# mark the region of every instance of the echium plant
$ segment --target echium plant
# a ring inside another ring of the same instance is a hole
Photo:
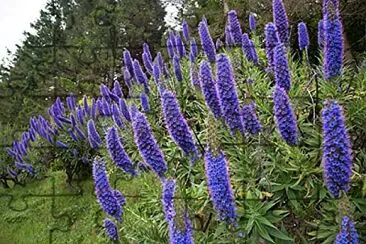
[[[281,87],[287,91],[289,91],[291,86],[291,77],[290,70],[287,58],[285,45],[281,43],[276,46],[274,50],[274,73],[276,85]]]
[[[289,24],[284,4],[282,0],[273,0],[273,21],[277,29],[278,33],[279,39],[282,43],[287,44],[289,40]]]
[[[268,68],[272,71],[274,67],[274,50],[276,46],[277,46],[279,42],[279,38],[277,32],[276,26],[272,23],[268,23],[265,27],[265,37],[266,55],[268,62]]]
[[[203,18],[201,22],[200,21],[198,29],[201,42],[202,48],[207,58],[210,62],[215,62],[216,56],[216,52],[215,45],[211,37],[208,27],[207,22],[205,18]]]
[[[111,220],[107,218],[103,221],[103,225],[105,229],[106,235],[111,239],[114,241],[118,241],[119,239],[119,237],[117,227],[115,223]]]
[[[309,38],[306,24],[304,22],[300,22],[298,25],[298,42],[300,50],[308,49],[310,43],[309,42]]]
[[[352,175],[352,166],[351,145],[345,123],[342,109],[335,100],[327,100],[322,112],[323,134],[323,159],[325,183],[330,193],[336,198],[340,197],[341,191],[347,192],[350,187],[350,179]]]
[[[240,46],[242,42],[242,32],[239,20],[237,14],[235,10],[232,10],[228,12],[228,24],[233,41],[235,45]]]
[[[345,216],[342,219],[341,225],[341,229],[336,238],[335,244],[358,244],[359,242],[358,238],[358,234],[354,224],[350,218],[351,217]]]

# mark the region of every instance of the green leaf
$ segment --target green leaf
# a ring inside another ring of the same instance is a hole
[[[270,235],[282,240],[290,241],[294,241],[293,238],[289,237],[288,235],[277,229],[272,228],[268,228],[268,231]]]

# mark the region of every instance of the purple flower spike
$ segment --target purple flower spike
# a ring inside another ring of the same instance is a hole
[[[192,164],[198,155],[197,149],[194,142],[191,130],[182,114],[177,100],[175,96],[172,92],[166,89],[161,93],[161,98],[162,108],[164,116],[164,120],[169,133],[171,137],[179,147],[183,150],[184,154],[188,156],[188,155],[192,156]]]
[[[256,109],[256,106],[254,102],[250,102],[252,103],[243,106],[242,112],[244,127],[244,129],[248,132],[253,135],[261,131],[262,127],[260,122],[257,117],[255,109]]]
[[[66,97],[66,99],[67,105],[70,111],[74,111],[76,106],[75,97],[73,96],[68,96],[70,97]]]
[[[134,73],[130,73],[128,69],[125,67],[123,67],[123,79],[124,83],[129,89],[130,91],[132,88],[132,76],[133,75],[130,75]]]
[[[91,146],[91,148],[95,149],[98,148],[101,143],[101,139],[95,127],[94,121],[93,120],[89,120],[87,124],[88,134],[88,139]]]
[[[173,67],[176,78],[179,82],[183,80],[182,73],[181,69],[180,60],[178,56],[174,56],[173,61]]]
[[[175,38],[176,38],[176,45],[179,56],[179,58],[183,58],[184,57],[186,53],[184,45],[181,38],[180,34],[177,34]]]
[[[124,96],[123,95],[120,84],[118,81],[119,80],[115,80],[114,82],[113,93],[120,98]],[[117,102],[118,104],[118,101]]]
[[[152,72],[152,62],[149,58],[148,54],[144,52],[142,55],[142,58],[145,69],[151,74]]]
[[[256,65],[258,65],[259,60],[258,59],[257,53],[253,41],[249,39],[249,37],[247,33],[244,33],[242,36],[242,49],[248,61],[249,61],[255,64]]]
[[[100,86],[100,93],[106,101],[111,102],[110,94],[110,90],[109,89],[106,85],[102,84]]]
[[[114,241],[118,241],[119,239],[117,227],[114,222],[113,222],[109,219],[105,219],[103,223],[103,227],[104,225],[106,235],[112,240]]]
[[[352,166],[351,145],[345,123],[342,109],[335,100],[325,101],[325,106],[322,112],[323,132],[323,154],[324,172],[325,182],[330,193],[337,199],[340,195],[340,191],[348,191],[350,187],[350,179],[352,175]]]
[[[91,113],[90,108],[88,102],[88,97],[85,95],[84,94],[83,101],[83,106],[86,113],[90,116],[91,116]]]
[[[143,111],[146,113],[150,111],[150,107],[148,98],[146,94],[145,93],[141,93],[140,95],[140,99]]]
[[[189,214],[185,214],[184,219],[185,217],[185,225],[182,229],[182,227],[178,227],[174,222],[169,224],[169,243],[172,244],[192,244],[194,243],[193,238],[193,231],[191,223],[187,215]]]
[[[174,56],[174,47],[172,42],[169,38],[166,42],[167,47],[167,51],[170,58],[173,58]]]
[[[113,190],[110,185],[106,171],[104,162],[95,158],[93,165],[93,176],[95,187],[95,192],[99,203],[104,212],[113,217],[118,221],[122,221],[122,217],[123,213],[121,206],[118,202],[114,195]]]
[[[112,128],[109,128],[106,135],[106,139],[107,149],[111,158],[113,161],[119,168],[132,175],[137,175],[133,167],[132,161],[125,151],[123,146],[121,142],[116,128],[114,127],[110,127]]]
[[[215,44],[214,43],[209,32],[209,31],[206,19],[204,17],[203,19],[199,24],[198,30],[201,41],[202,48],[207,58],[210,62],[215,62],[216,56]]]
[[[156,61],[153,65],[153,74],[154,80],[157,85],[160,83],[160,67],[158,66],[160,66]]]
[[[123,123],[121,115],[117,104],[113,103],[111,106],[112,113],[112,117],[115,124],[120,128],[124,128],[124,123]]]
[[[233,39],[234,45],[239,46],[241,45],[242,41],[242,32],[236,11],[234,10],[232,10],[228,12],[228,22],[230,31]]]
[[[198,55],[198,47],[196,42],[194,38],[192,38],[190,44],[190,53],[192,53],[195,59]]]
[[[69,148],[66,144],[59,140],[56,141],[57,146],[63,149],[68,149]]]
[[[123,51],[123,55],[124,63],[125,67],[126,67],[130,74],[134,74],[134,71],[132,58],[130,53],[127,49]]]
[[[129,111],[126,103],[124,99],[121,98],[119,102],[119,104],[120,110],[127,121],[131,121],[131,119]]]
[[[318,23],[318,40],[317,38],[319,48],[322,49],[324,46],[324,41],[325,43],[324,36],[324,22],[322,18]]]
[[[300,50],[308,49],[309,45],[309,38],[307,28],[305,23],[304,22],[300,22],[298,25],[298,41]]]
[[[152,57],[149,46],[147,43],[144,43],[143,46],[143,52],[147,54],[147,57],[151,64],[152,61]]]
[[[324,75],[327,80],[340,75],[342,71],[343,59],[343,53],[344,49],[343,44],[343,38],[342,29],[343,29],[341,21],[338,16],[334,17],[329,16],[324,22],[324,35],[325,43],[323,51],[324,53],[324,63],[323,67]]]
[[[205,168],[208,188],[210,197],[217,214],[217,218],[221,221],[226,221],[230,224],[237,225],[236,220],[237,216],[236,211],[235,200],[232,191],[230,180],[230,176],[227,162],[224,155],[221,151],[215,156],[211,151],[211,149],[207,149],[205,155]]]
[[[289,145],[295,145],[298,143],[297,126],[297,122],[291,105],[290,100],[285,90],[281,87],[276,85],[273,95],[274,105],[274,112],[276,125],[280,133],[283,140]]]
[[[162,69],[163,69],[164,65],[164,62],[161,52],[158,52],[157,55],[157,59],[156,57],[157,61],[158,65],[159,63],[159,68]]]
[[[212,73],[211,67],[209,63],[205,61],[203,61],[200,66],[200,81],[201,89],[203,93],[205,100],[206,104],[209,108],[213,114],[216,119],[220,118],[222,115],[220,102],[215,82],[213,78]]]
[[[185,40],[185,41],[189,41],[190,37],[189,35],[189,31],[188,24],[186,20],[184,20],[183,23],[182,28],[183,26],[183,36]]]
[[[274,50],[277,45],[278,45],[279,41],[279,39],[275,25],[272,23],[268,23],[265,27],[265,38],[266,50],[266,54],[268,62],[268,67],[271,69],[275,68],[274,67]]]
[[[174,199],[176,184],[176,180],[169,178],[171,179],[167,179],[163,182],[162,197],[162,201],[163,209],[167,222],[169,223],[172,221],[174,221],[174,218],[176,214],[174,204]]]
[[[86,138],[86,137],[83,131],[77,126],[74,127],[74,128],[78,135],[81,140],[85,140]]]
[[[225,43],[226,47],[232,47],[233,45],[233,41],[232,36],[229,29],[229,26],[226,26],[225,29]]]
[[[281,87],[287,91],[289,91],[291,86],[291,77],[290,70],[287,58],[285,45],[281,43],[281,44],[277,45],[274,51],[274,70],[276,86],[277,85]]]
[[[217,58],[216,74],[217,76],[217,86],[221,104],[222,110],[222,115],[224,119],[232,134],[233,134],[237,131],[244,133],[244,129],[242,120],[237,92],[236,90],[234,77],[232,68],[231,63],[228,57],[224,54],[219,54]]]
[[[120,191],[116,190],[113,191],[114,196],[119,204],[123,207],[126,203],[126,199],[125,199],[124,195],[122,195]]]
[[[146,93],[147,93],[148,95],[149,91],[148,81],[146,75],[142,70],[139,61],[135,59],[133,63],[134,70],[134,74],[135,78],[138,83],[143,85]]]
[[[255,31],[256,29],[256,22],[255,17],[253,13],[250,13],[249,18],[249,27],[251,31]]]
[[[284,4],[282,0],[273,0],[273,20],[278,32],[279,39],[282,43],[287,44],[289,40],[289,24]]]
[[[152,134],[149,123],[144,115],[140,112],[137,109],[133,104],[130,109],[132,117],[132,125],[134,133],[135,142],[139,150],[140,154],[144,160],[153,170],[160,178],[163,178],[167,169],[167,165],[164,159],[164,157],[155,139]]]
[[[11,169],[8,169],[7,172],[12,178],[16,178],[17,176],[17,172]]]
[[[358,235],[357,231],[354,224],[351,219],[347,216],[344,216],[342,220],[340,232],[338,234],[336,238],[335,244],[359,244]]]
[[[28,164],[17,162],[15,162],[15,166],[18,168],[26,170],[30,175],[34,176],[35,174],[35,169],[33,168],[34,167]]]

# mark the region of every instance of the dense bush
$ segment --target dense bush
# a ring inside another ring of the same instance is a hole
[[[58,98],[48,111],[49,120],[39,116],[31,119],[29,128],[11,150],[18,166],[32,175],[44,166],[35,157],[44,150],[34,146],[41,142],[52,146],[54,158],[48,168],[65,170],[69,184],[76,178],[93,173],[96,195],[102,210],[112,218],[104,221],[105,232],[111,239],[134,240],[145,243],[166,242],[168,235],[171,243],[258,243],[288,243],[305,241],[330,243],[337,239],[337,243],[357,243],[357,228],[359,240],[365,240],[365,221],[364,186],[366,154],[364,142],[366,135],[365,98],[366,66],[354,71],[342,66],[342,36],[337,6],[330,2],[324,17],[324,48],[319,50],[319,59],[324,56],[324,67],[312,65],[307,58],[306,30],[300,30],[303,59],[298,61],[291,58],[292,52],[285,46],[288,39],[287,18],[282,1],[275,1],[275,24],[267,24],[264,36],[254,32],[243,35],[235,11],[230,11],[225,47],[214,44],[204,17],[198,26],[202,52],[196,53],[194,44],[189,55],[186,50],[191,42],[186,25],[183,29],[184,41],[171,32],[167,42],[170,58],[165,65],[159,53],[153,61],[148,45],[144,45],[144,59],[145,73],[139,62],[131,59],[128,51],[124,51],[124,86],[129,88],[129,94],[124,94],[117,80],[111,87],[101,84],[99,97],[90,99],[68,96],[64,102]],[[131,187],[136,195],[126,199],[109,181],[109,177],[124,174],[126,192]],[[266,47],[260,49],[260,44],[265,37]],[[139,184],[137,190],[130,182]]]

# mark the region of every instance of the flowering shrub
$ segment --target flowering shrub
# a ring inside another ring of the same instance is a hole
[[[225,37],[216,47],[212,39],[208,22],[203,18],[198,27],[199,46],[189,31],[187,22],[183,22],[183,40],[180,33],[169,32],[165,61],[160,51],[154,59],[147,43],[143,45],[143,67],[138,60],[133,60],[128,50],[123,51],[124,85],[130,90],[124,94],[118,81],[100,86],[100,96],[89,101],[84,97],[78,105],[74,96],[66,97],[66,104],[58,97],[48,111],[49,119],[39,116],[31,118],[29,129],[7,151],[14,161],[12,168],[32,175],[37,173],[37,168],[33,167],[29,155],[35,142],[40,139],[75,158],[75,168],[86,164],[92,169],[96,196],[101,208],[110,219],[104,219],[105,235],[114,240],[125,238],[148,242],[166,242],[168,237],[171,243],[280,243],[284,241],[297,243],[304,240],[346,243],[356,243],[361,236],[357,231],[364,233],[361,214],[366,208],[358,202],[363,195],[361,180],[365,173],[366,152],[363,145],[355,143],[352,138],[365,137],[365,115],[361,111],[366,107],[364,85],[366,78],[362,70],[351,78],[349,69],[342,66],[341,24],[337,5],[328,0],[321,27],[319,51],[324,58],[322,70],[307,61],[299,62],[291,59],[287,45],[289,38],[289,23],[282,0],[273,0],[274,19],[264,27],[264,40],[258,35],[260,27],[256,25],[254,15],[250,15],[250,33],[244,33],[235,11],[228,12],[228,26],[223,30]],[[116,174],[131,176],[131,181],[139,183],[139,202],[126,201],[123,194],[132,186],[127,183],[122,189],[113,189],[109,181],[109,175],[114,178]],[[305,23],[299,23],[299,49],[306,53],[309,42]],[[64,158],[66,174],[71,168],[67,163],[71,158]],[[136,218],[145,215],[150,220]],[[8,175],[19,174],[12,172],[9,167]],[[260,47],[263,40],[266,47]],[[332,16],[328,11],[333,7]],[[108,170],[117,167],[118,171]]]

